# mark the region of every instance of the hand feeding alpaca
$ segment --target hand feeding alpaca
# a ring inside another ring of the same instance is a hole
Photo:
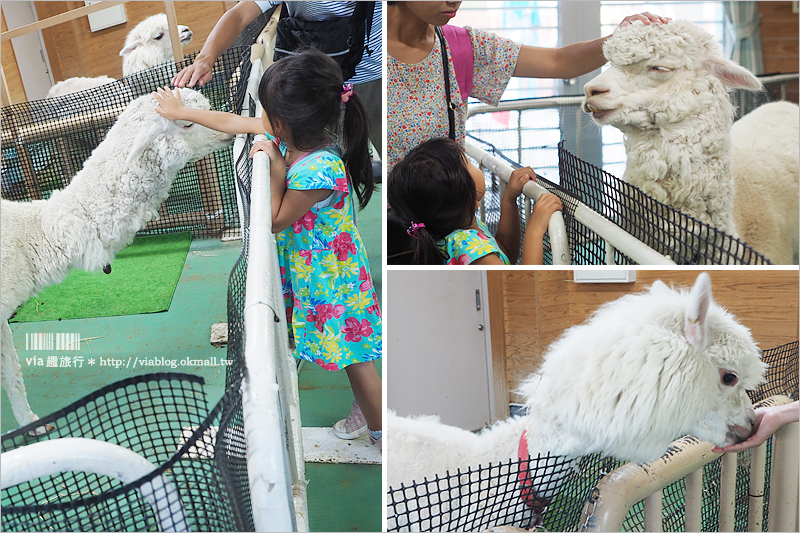
[[[673,21],[667,24],[644,25],[639,21],[618,30],[604,43],[603,52],[611,64],[607,70],[586,84],[583,108],[600,125],[612,125],[624,133],[628,164],[622,179],[658,200],[748,243],[775,263],[798,263],[798,145],[798,106],[785,102],[766,104],[732,127],[734,112],[726,88],[762,89],[761,82],[746,69],[724,58],[712,36],[688,21]],[[752,131],[753,124],[760,124],[760,135]]]
[[[147,18],[134,27],[127,35],[124,46],[119,55],[123,57],[123,77],[170,61],[174,60],[166,14],[162,13]],[[48,91],[46,98],[51,98],[97,87],[117,80],[106,76],[97,77],[73,77],[57,83]],[[178,25],[179,36],[182,47],[190,43],[193,35],[188,26]]]
[[[531,457],[550,455],[573,459],[596,452],[623,460],[642,462],[657,460],[674,440],[688,433],[715,444],[740,442],[753,433],[756,419],[747,392],[762,383],[765,366],[748,329],[712,300],[710,278],[703,272],[690,291],[670,289],[659,280],[644,292],[627,295],[601,306],[584,324],[570,328],[549,347],[540,369],[524,382],[519,391],[526,399],[527,415],[500,422],[478,434],[441,424],[436,417],[404,418],[391,414],[386,424],[389,437],[388,478],[391,488],[469,467],[500,463],[517,458],[523,431],[527,432],[527,451]],[[544,483],[534,478],[531,486],[543,505],[555,495],[563,479]],[[556,468],[566,473],[568,462]]]
[[[0,272],[2,289],[2,381],[18,424],[24,425],[37,420],[27,401],[19,360],[16,353],[8,320],[19,306],[47,286],[61,282],[73,267],[94,273],[110,263],[117,252],[132,242],[135,234],[157,215],[158,207],[166,197],[176,175],[188,162],[197,160],[230,143],[233,137],[196,124],[168,121],[154,110],[156,102],[153,96],[145,95],[131,102],[67,187],[53,192],[51,199],[28,202],[2,201],[2,263]],[[207,98],[194,91],[182,88],[181,94],[186,106],[210,109]]]

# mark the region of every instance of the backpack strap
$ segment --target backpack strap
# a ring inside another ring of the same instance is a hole
[[[460,90],[462,101],[466,102],[472,90],[473,84],[474,62],[474,57],[472,43],[466,29],[457,26],[448,25],[441,26],[442,32],[448,43],[452,56],[455,74]]]

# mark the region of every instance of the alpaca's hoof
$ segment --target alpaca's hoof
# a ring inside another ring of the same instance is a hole
[[[110,274],[111,272],[111,266],[112,265],[108,264],[103,267],[103,272],[106,274]]]
[[[38,427],[28,432],[29,436],[35,437],[40,436],[55,429],[55,426],[51,424],[46,424],[46,425]]]

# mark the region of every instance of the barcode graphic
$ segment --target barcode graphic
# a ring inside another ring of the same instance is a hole
[[[26,333],[26,350],[39,351],[51,351],[80,350],[80,333]]]

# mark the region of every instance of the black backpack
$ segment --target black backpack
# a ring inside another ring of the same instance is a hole
[[[367,45],[371,31],[375,2],[367,2],[357,1],[352,16],[335,18],[323,21],[308,21],[286,16],[288,10],[285,5],[277,26],[276,40],[273,61],[295,54],[295,50],[305,47],[311,47],[323,51],[340,65],[345,81],[352,78],[366,48],[369,56],[372,52]]]

